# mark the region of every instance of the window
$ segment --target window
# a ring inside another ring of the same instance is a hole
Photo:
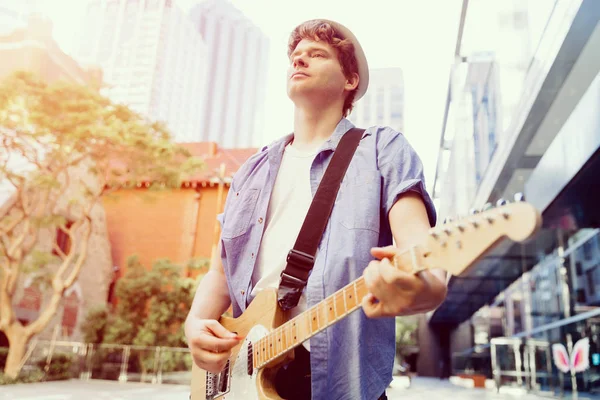
[[[56,233],[56,246],[61,250],[64,255],[69,254],[71,247],[71,242],[68,234],[59,227]],[[65,228],[68,230],[72,227],[73,223],[72,221],[67,221]],[[52,254],[56,256],[60,256],[57,250],[53,249]]]
[[[379,124],[383,124],[384,122],[384,88],[380,86],[377,90],[376,102],[377,116],[377,123]]]
[[[403,113],[403,95],[402,88],[396,84],[391,87],[391,118],[393,119],[397,118],[401,118]]]
[[[582,247],[583,251],[583,256],[585,260],[591,260],[593,256],[593,241],[591,240],[587,240],[583,245]]]
[[[595,297],[596,294],[594,276],[595,268],[593,268],[586,271],[586,277],[588,289],[590,296]]]

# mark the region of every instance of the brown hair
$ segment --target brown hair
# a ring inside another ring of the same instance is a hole
[[[337,50],[338,58],[342,71],[347,78],[351,78],[354,73],[358,73],[358,63],[355,54],[354,46],[350,40],[344,39],[340,32],[327,22],[322,20],[312,20],[303,23],[294,29],[290,36],[288,44],[288,57],[292,54],[299,42],[304,39],[325,42]],[[345,117],[352,111],[353,105],[357,90],[356,88],[346,96],[343,107],[343,116]]]

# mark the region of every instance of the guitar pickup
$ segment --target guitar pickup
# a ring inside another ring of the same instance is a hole
[[[247,372],[250,377],[253,373],[253,347],[251,342],[248,343],[248,344],[247,371]]]
[[[220,393],[224,393],[228,392],[229,388],[229,380],[230,374],[229,376],[230,368],[230,361],[228,360],[224,369],[221,371],[219,379],[219,391]]]

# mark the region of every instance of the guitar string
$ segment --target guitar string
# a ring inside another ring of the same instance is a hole
[[[252,350],[254,350],[258,344],[259,348],[261,344],[267,337],[275,335],[281,330],[283,334],[283,327],[291,321],[303,315],[310,318],[310,311],[314,309],[317,319],[319,314],[318,307],[325,303],[320,302],[316,305],[308,309],[293,319],[288,321],[259,339],[256,342],[252,343]],[[398,268],[397,257],[412,251],[411,258],[414,273],[418,273],[419,269],[416,265],[416,258],[414,250],[423,246],[419,245],[415,245],[400,251],[393,257],[393,264],[395,268]],[[335,304],[335,296],[341,291],[345,291],[350,286],[356,284],[360,285],[364,283],[364,279],[359,278],[343,288],[337,291],[323,300],[327,301],[330,297]],[[291,346],[286,346],[290,348],[285,351],[276,352],[276,356],[268,357],[266,359],[261,367],[287,352],[302,344],[301,342]],[[346,309],[341,318],[337,318],[334,323],[338,320],[344,318],[352,312],[362,308],[361,302],[356,304],[351,310]],[[308,340],[318,332],[331,326],[330,321],[327,321],[325,328],[320,328],[317,322],[317,332],[312,332],[312,327],[309,327],[309,337],[304,340]],[[237,373],[244,370],[247,370],[247,364],[244,368],[243,363],[235,364],[232,370],[230,367],[230,371]],[[249,347],[247,357],[250,358],[251,351]],[[251,367],[255,370],[261,369],[253,366]],[[227,360],[230,364],[232,360],[231,358]],[[219,375],[223,372],[218,373],[212,375]],[[246,365],[248,360],[246,359]]]
[[[321,302],[316,305],[308,309],[293,319],[286,322],[268,333],[254,342],[250,341],[252,344],[252,352],[249,345],[247,349],[247,356],[244,363],[237,362],[233,366],[233,368],[230,367],[230,380],[232,375],[239,375],[248,370],[247,362],[251,355],[254,358],[254,350],[257,345],[260,347],[267,337],[278,334],[283,333],[283,327],[287,324],[294,320],[299,319],[298,317],[303,316],[305,318],[310,315],[310,311],[313,310],[318,315],[318,308],[323,303]],[[276,356],[267,356],[263,364],[267,364],[277,358],[292,350],[302,344],[303,341],[292,346],[286,346],[289,348],[284,351],[275,351]],[[339,292],[343,292],[348,288],[355,284],[360,285],[364,283],[364,280],[357,278],[356,280],[345,286],[323,300],[326,301],[331,297],[335,302],[335,297]],[[395,268],[398,268],[396,257],[412,251],[416,248],[420,247],[419,244],[400,251],[393,257],[393,264]],[[356,306],[351,308],[351,310],[346,310],[341,317],[336,319],[339,320],[344,318],[354,311],[362,308],[361,302],[357,301]],[[330,320],[324,324],[329,326],[322,328],[318,328],[316,333],[310,332],[310,331],[314,330],[310,327],[308,328],[309,332],[307,341],[312,336],[322,329],[327,329],[334,324],[329,325]],[[237,355],[236,358],[229,358],[228,361],[230,364],[237,359]],[[253,363],[252,369],[256,370],[261,369],[254,366],[254,360]],[[212,375],[221,375],[223,371],[220,372]],[[243,348],[237,354],[239,355]],[[412,262],[415,261],[413,256]],[[207,374],[211,374],[208,371]]]

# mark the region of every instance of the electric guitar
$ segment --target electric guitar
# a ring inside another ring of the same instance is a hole
[[[289,321],[288,314],[279,308],[276,290],[264,290],[258,294],[243,314],[236,319],[221,317],[219,322],[227,329],[239,335],[245,339],[232,350],[232,354],[223,370],[218,375],[202,370],[194,364],[192,369],[191,400],[263,399],[276,400],[282,399],[275,390],[274,378],[279,368],[293,359],[293,348],[360,308],[362,299],[368,292],[362,276]],[[541,223],[541,217],[538,211],[528,203],[518,202],[501,206],[430,229],[429,234],[423,243],[400,252],[391,260],[396,268],[415,273],[428,269],[439,268],[457,276],[472,265],[504,237],[520,242],[530,238],[538,229]]]

